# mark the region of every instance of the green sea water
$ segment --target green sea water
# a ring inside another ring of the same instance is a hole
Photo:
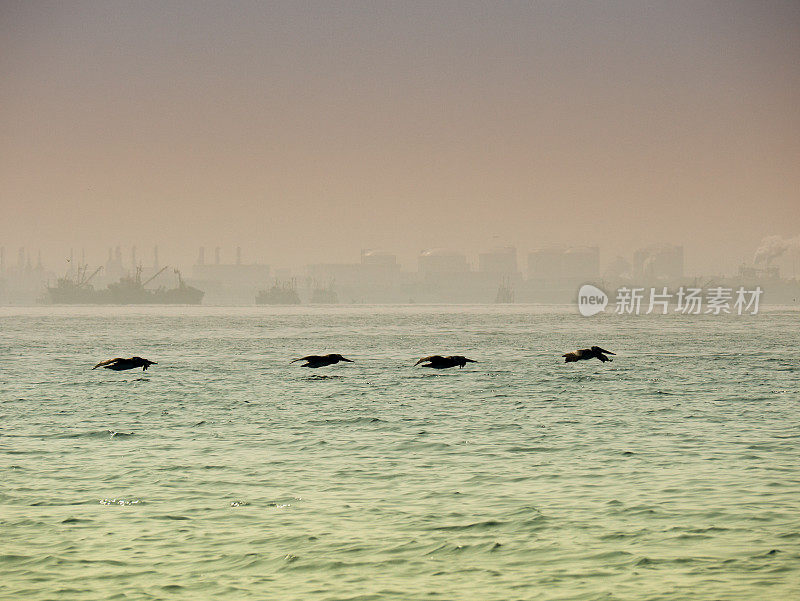
[[[574,309],[527,306],[336,307],[0,308],[0,599],[431,600],[788,600],[800,596],[800,313],[786,309],[753,316],[577,316]],[[412,366],[419,357],[436,353],[465,355],[478,361],[461,370],[434,371]],[[146,372],[90,370],[99,360],[135,354],[159,362]],[[562,353],[596,344],[618,353],[613,362],[562,363]],[[302,369],[292,357],[338,352],[356,362],[316,370]]]

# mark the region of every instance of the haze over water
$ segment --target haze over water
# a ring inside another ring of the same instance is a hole
[[[685,246],[689,273],[733,273],[767,235],[796,236],[800,233],[800,117],[800,7],[796,1],[732,2],[357,2],[14,2],[0,2],[0,153],[0,242],[11,253],[23,246],[62,276],[70,248],[86,250],[88,263],[104,263],[109,247],[159,248],[163,262],[185,266],[196,259],[198,246],[232,249],[242,245],[247,260],[294,268],[311,263],[352,261],[363,247],[397,252],[404,266],[412,268],[421,249],[450,246],[472,255],[496,244],[514,244],[523,252],[548,244],[600,245],[604,263],[655,242]]]
[[[575,316],[575,310],[527,306],[401,307],[0,308],[0,599],[345,599],[740,600],[797,598],[800,551],[798,364],[792,352],[800,343],[797,311],[773,310],[754,316]],[[459,353],[480,361],[465,369],[440,372],[411,367],[418,357],[433,353]],[[98,360],[133,353],[159,362],[146,373],[90,370]],[[595,343],[618,353],[612,363],[562,364],[561,353]],[[316,371],[288,364],[294,356],[337,351],[357,362]]]

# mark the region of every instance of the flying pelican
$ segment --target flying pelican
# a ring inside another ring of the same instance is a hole
[[[117,371],[128,370],[142,367],[143,371],[147,370],[149,366],[158,363],[136,356],[129,358],[116,358],[103,361],[100,362],[91,369],[95,369],[101,367]]]
[[[432,356],[424,357],[415,363],[415,366],[424,363],[423,367],[427,367],[437,369],[444,369],[457,366],[462,369],[468,362],[477,362],[477,361],[461,356],[444,356],[434,355]]]
[[[305,361],[307,362],[300,367],[317,368],[339,363],[340,361],[349,362],[353,362],[353,361],[345,358],[339,354],[330,354],[321,356],[313,355],[295,359],[294,359],[289,363],[293,363],[299,361]]]
[[[574,362],[582,360],[589,360],[593,358],[597,358],[602,362],[612,361],[613,360],[605,355],[615,355],[615,353],[605,350],[597,346],[593,346],[588,349],[582,349],[564,354],[565,362]]]

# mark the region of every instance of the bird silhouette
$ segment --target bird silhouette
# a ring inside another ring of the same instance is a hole
[[[102,361],[95,365],[92,369],[100,367],[117,371],[128,370],[142,367],[143,371],[147,370],[149,366],[158,363],[136,356],[129,358],[116,358]]]
[[[444,369],[457,366],[462,369],[468,362],[477,362],[477,361],[461,356],[449,356],[431,355],[433,356],[424,357],[415,363],[415,365],[424,364],[421,366],[436,369]]]
[[[597,358],[602,362],[612,361],[613,360],[605,355],[615,355],[615,353],[605,350],[597,346],[593,346],[589,348],[577,350],[563,355],[566,363],[584,360],[589,360],[593,358]]]
[[[305,361],[307,362],[300,367],[317,368],[322,367],[338,363],[342,361],[347,362],[353,362],[353,361],[345,358],[339,354],[330,354],[322,356],[312,355],[295,359],[294,359],[289,363],[293,363],[299,361]]]

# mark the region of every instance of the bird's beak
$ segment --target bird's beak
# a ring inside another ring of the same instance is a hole
[[[615,355],[616,354],[610,351],[605,350],[601,348],[601,352],[611,355]]]
[[[352,360],[350,360],[343,357],[341,357],[341,360],[347,362],[355,362]]]
[[[477,363],[477,361],[476,360],[472,360],[467,358],[465,358],[465,361],[468,362],[473,362]]]

